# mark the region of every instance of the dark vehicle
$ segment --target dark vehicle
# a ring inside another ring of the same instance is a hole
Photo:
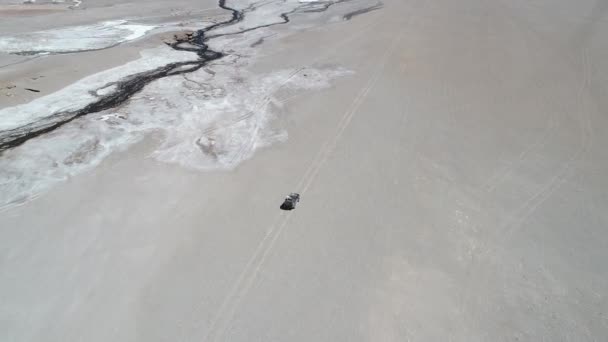
[[[281,203],[280,209],[285,210],[291,210],[295,209],[297,203],[300,199],[300,195],[297,193],[292,193],[287,196],[282,204]]]

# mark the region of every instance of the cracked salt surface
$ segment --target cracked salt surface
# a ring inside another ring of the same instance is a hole
[[[281,87],[293,89],[320,89],[330,86],[330,79],[350,73],[344,69],[330,70],[306,69],[299,73],[289,70],[276,71],[265,75],[254,75],[242,69],[231,73],[232,65],[214,67],[215,77],[201,70],[183,77],[179,75],[155,81],[125,107],[115,111],[95,114],[69,124],[57,131],[5,152],[0,173],[0,206],[26,200],[54,184],[95,166],[112,152],[122,150],[143,138],[145,133],[153,131],[162,132],[164,136],[160,145],[151,155],[158,160],[200,170],[221,169],[230,169],[252,156],[258,148],[286,139],[287,134],[283,129],[271,129],[271,121],[276,115],[273,93]]]
[[[0,208],[25,202],[43,192],[55,184],[94,167],[113,152],[124,150],[151,132],[160,132],[161,140],[151,155],[156,160],[199,170],[231,169],[252,156],[257,149],[287,138],[287,132],[276,124],[281,102],[275,98],[278,93],[322,89],[330,86],[332,79],[353,73],[342,68],[322,68],[302,67],[295,69],[278,70],[264,74],[255,74],[247,70],[258,57],[251,45],[262,37],[271,37],[269,28],[247,29],[266,23],[283,23],[283,19],[265,18],[257,14],[277,16],[301,5],[297,1],[285,3],[282,9],[269,2],[266,9],[255,8],[249,19],[237,27],[227,26],[213,31],[212,35],[231,34],[214,38],[208,43],[214,51],[231,51],[231,54],[210,63],[205,67],[193,72],[161,78],[151,82],[145,88],[118,107],[96,113],[90,113],[23,144],[4,151],[0,159]],[[20,127],[27,123],[45,121],[55,113],[78,109],[115,89],[110,83],[137,73],[152,70],[168,63],[196,60],[196,53],[175,50],[163,46],[158,48],[142,51],[142,58],[119,67],[90,76],[56,93],[38,99],[30,103],[0,111],[0,130]],[[232,35],[242,29],[247,32]]]
[[[255,7],[251,7],[251,2],[240,0],[230,1],[230,6],[240,11],[244,14],[244,19],[237,24],[226,26],[213,31],[209,36],[214,36],[220,34],[227,35],[238,33],[253,27],[268,26],[285,22],[285,17],[281,14],[293,14],[298,10],[319,10],[326,9],[330,5],[339,3],[343,0],[333,1],[321,1],[317,0],[311,1],[286,0],[282,2],[267,2],[263,6]]]
[[[163,45],[157,48],[144,50],[140,53],[141,57],[124,65],[89,76],[52,94],[39,98],[28,103],[0,110],[0,130],[10,130],[52,115],[54,113],[63,111],[76,110],[93,102],[98,98],[90,92],[99,89],[96,94],[101,96],[111,91],[111,87],[105,86],[110,83],[115,82],[127,76],[160,67],[172,62],[189,61],[195,58],[192,53],[175,50]]]
[[[332,79],[349,74],[346,69],[318,69],[282,70],[257,75],[245,70],[252,60],[229,56],[207,67],[212,70],[212,74],[203,69],[189,74],[167,77],[153,82],[121,108],[89,115],[48,134],[6,151],[0,160],[0,207],[27,201],[56,183],[94,167],[112,152],[123,150],[132,144],[139,141],[149,132],[162,132],[163,139],[151,156],[157,160],[200,170],[231,169],[252,156],[257,149],[288,138],[284,129],[270,127],[273,119],[277,116],[278,103],[273,95],[280,90],[313,90],[329,87]]]

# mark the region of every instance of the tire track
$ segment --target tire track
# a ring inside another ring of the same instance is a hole
[[[537,190],[521,202],[522,204],[510,212],[497,228],[495,237],[497,241],[501,241],[500,246],[504,246],[513,239],[516,233],[521,230],[524,222],[547,200],[571,177],[579,163],[590,150],[593,144],[593,133],[591,119],[590,105],[585,95],[591,84],[592,68],[588,51],[582,50],[578,59],[581,65],[581,77],[575,77],[580,80],[576,95],[578,113],[577,117],[579,122],[579,147],[557,166],[551,169],[550,176],[546,177],[547,181]],[[553,114],[553,121],[539,140],[522,152],[514,165],[507,169],[507,173],[511,174],[518,167],[525,164],[531,154],[536,150],[538,154],[542,155],[542,150],[549,142],[550,136],[554,134],[560,122]],[[473,289],[473,282],[482,287],[490,281],[490,274],[483,272],[479,260],[475,265],[472,261],[468,271],[468,284],[467,289],[463,295],[463,306],[474,298]],[[543,43],[541,37],[526,23],[520,22],[506,7],[502,13],[507,13],[513,26],[526,31],[525,36],[536,41],[528,43],[528,51],[535,51],[535,46],[551,46]],[[577,60],[566,59],[565,64],[577,70]],[[548,102],[558,104],[557,95],[549,94],[547,98]],[[498,185],[486,187],[488,193],[494,192]],[[492,250],[486,251],[496,253],[499,246],[495,246]],[[501,178],[500,182],[504,182],[508,177],[508,175]],[[542,56],[537,58],[542,61]]]
[[[546,103],[554,103],[554,97],[550,94],[543,93],[538,100],[537,104],[543,111],[547,118],[543,132],[539,135],[519,153],[515,159],[508,162],[503,167],[496,171],[492,177],[483,185],[482,189],[487,193],[493,193],[499,187],[506,182],[516,169],[525,164],[534,151],[539,151],[546,146],[550,137],[554,134],[556,129],[560,124],[551,108],[547,108]],[[543,89],[547,88],[543,79],[538,79],[534,84],[536,89]],[[527,51],[534,51],[530,46]],[[512,101],[517,100],[511,97],[510,98]]]
[[[228,295],[219,310],[203,340],[204,341],[222,341],[231,324],[242,301],[248,294],[261,271],[268,256],[273,249],[276,242],[286,227],[291,216],[283,212],[277,216],[276,223],[271,226],[267,234],[257,247],[256,251],[239,277],[233,289]],[[392,41],[390,46],[386,49],[379,63],[365,85],[359,92],[349,108],[342,116],[335,132],[323,146],[311,163],[300,180],[296,188],[301,188],[301,193],[307,192],[331,154],[363,102],[374,87],[379,79],[388,59],[393,53],[403,34],[402,30]]]
[[[374,27],[378,25],[382,21],[378,20],[367,25],[363,29],[343,40],[338,44],[333,46],[334,48],[325,53],[306,64],[299,67],[287,76],[283,82],[266,93],[254,108],[256,108],[236,118],[227,124],[219,126],[215,125],[203,131],[203,135],[210,134],[214,131],[231,127],[251,118],[258,112],[266,106],[273,100],[272,95],[280,90],[288,84],[296,75],[322,60],[326,59],[331,56],[336,54],[340,48],[346,45],[354,40],[364,33],[371,30]],[[260,129],[259,121],[256,120],[254,124],[254,129],[247,144],[241,146],[236,154],[231,159],[230,164],[233,165],[236,160],[242,160],[244,155],[254,148],[255,139]],[[297,94],[290,97],[290,99],[300,96]]]
[[[265,259],[270,250],[268,246],[273,246],[280,233],[277,229],[279,228],[283,229],[287,222],[288,216],[285,212],[281,212],[275,219],[241,272],[222,303],[203,340],[207,342],[211,336],[211,332],[215,330],[221,317],[225,315],[229,304],[238,293],[242,287],[250,287],[248,271],[259,266]],[[308,67],[333,55],[341,48],[349,44],[357,39],[380,24],[383,20],[377,20],[365,26],[360,30],[342,40],[337,44],[332,45],[337,49],[330,50],[316,58],[306,65],[301,66],[293,71],[276,87],[271,90],[261,99],[256,107],[258,109],[271,100],[270,95],[284,87],[297,74]],[[207,134],[219,129],[224,129],[250,118],[256,113],[254,111],[250,111],[245,114],[238,117],[231,123],[217,127],[211,127],[204,131]],[[190,329],[184,327],[185,323],[183,321],[177,324],[181,331],[182,329],[180,341],[186,341],[185,335],[186,331],[197,330],[198,326],[191,327]],[[298,189],[306,178],[309,177],[312,165],[317,163],[317,159],[322,153],[318,153],[304,174],[298,186]],[[202,302],[196,305],[191,316],[197,316],[200,311],[202,306]],[[328,143],[326,141],[322,147],[324,151]]]
[[[527,199],[521,207],[514,213],[500,226],[501,230],[510,226],[512,228],[507,230],[507,235],[511,237],[516,229],[544,202],[566,181],[571,174],[578,163],[590,149],[592,144],[592,129],[590,117],[589,106],[585,98],[585,93],[589,89],[591,76],[591,64],[587,49],[581,51],[582,79],[577,94],[577,107],[582,109],[579,115],[579,130],[580,146],[559,168],[557,173],[538,191],[534,195]]]

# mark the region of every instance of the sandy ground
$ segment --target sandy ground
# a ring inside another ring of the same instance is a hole
[[[225,11],[218,8],[215,1],[210,0],[202,1],[182,0],[169,3],[161,1],[128,2],[111,0],[90,2],[84,2],[70,10],[74,3],[70,1],[60,2],[53,4],[49,1],[32,4],[17,4],[12,1],[0,2],[0,38],[14,34],[23,34],[69,26],[90,25],[106,21],[126,19],[139,23],[167,25],[142,38],[106,49],[70,54],[64,54],[45,56],[21,56],[4,53],[0,48],[0,109],[24,103],[56,91],[82,78],[100,71],[121,65],[138,58],[140,50],[157,46],[168,36],[183,29],[187,29],[192,25],[210,21],[214,17],[224,15]],[[39,90],[39,92],[29,91],[25,88]]]
[[[167,34],[160,34],[145,38],[133,43],[121,45],[110,49],[73,54],[57,55],[38,57],[28,57],[14,58],[14,56],[6,56],[14,60],[6,61],[5,68],[0,67],[0,108],[18,105],[55,92],[76,81],[91,74],[127,63],[139,57],[139,51],[143,48],[157,46],[162,43],[162,37]],[[27,90],[28,88],[38,90],[38,92]]]
[[[336,81],[330,89],[297,94],[276,93],[284,103],[276,122],[288,131],[289,140],[262,150],[233,171],[197,172],[149,159],[159,137],[152,135],[127,151],[110,155],[98,168],[72,178],[27,204],[0,212],[0,328],[7,341],[598,341],[608,337],[608,269],[604,263],[608,248],[608,159],[606,129],[607,47],[603,39],[608,28],[603,2],[437,0],[433,1],[386,1],[383,9],[300,32],[285,39],[264,42],[255,72],[311,65],[342,65],[357,72]],[[281,212],[278,208],[284,194],[298,190],[303,198],[295,212]]]

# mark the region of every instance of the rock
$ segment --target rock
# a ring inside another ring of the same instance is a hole
[[[168,38],[164,39],[164,42],[168,44],[180,43],[185,42],[190,42],[193,38],[195,34],[195,32],[191,31],[184,31],[176,33],[175,33],[172,38]]]

